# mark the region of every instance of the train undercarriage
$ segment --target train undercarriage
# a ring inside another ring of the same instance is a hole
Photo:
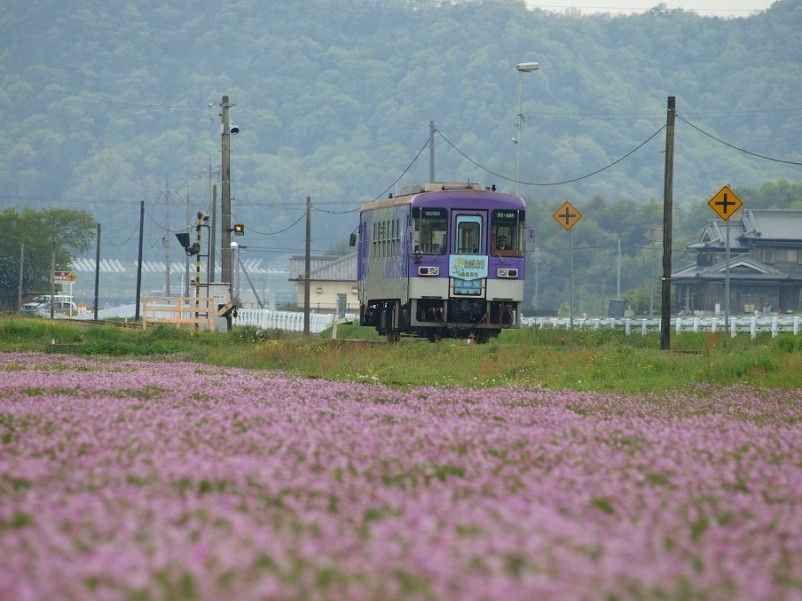
[[[519,317],[517,313],[517,303],[510,301],[488,301],[480,299],[452,298],[447,300],[437,299],[414,299],[403,305],[398,300],[387,300],[373,301],[367,306],[362,306],[360,312],[360,325],[375,327],[379,335],[386,336],[389,342],[398,341],[401,334],[423,337],[436,341],[445,338],[472,338],[478,343],[487,343],[492,337],[497,337],[502,329],[519,327]]]

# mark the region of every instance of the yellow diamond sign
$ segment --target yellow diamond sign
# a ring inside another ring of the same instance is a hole
[[[743,205],[742,201],[730,190],[728,186],[724,186],[708,203],[712,210],[717,213],[719,217],[725,221]]]
[[[553,218],[567,231],[571,229],[581,217],[582,215],[570,202],[566,201],[553,215]]]

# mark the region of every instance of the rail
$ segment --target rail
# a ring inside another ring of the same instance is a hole
[[[748,333],[753,339],[760,333],[770,333],[774,337],[781,333],[791,333],[798,336],[802,330],[802,316],[738,316],[729,318],[729,333],[732,338],[741,333]],[[661,318],[583,318],[573,318],[573,328],[578,329],[599,329],[604,328],[623,329],[627,335],[639,332],[644,335],[650,332],[661,331]],[[727,332],[724,317],[677,317],[671,319],[671,328],[677,335],[688,332]],[[540,317],[535,318],[524,317],[521,324],[528,327],[569,329],[572,321],[568,318]]]

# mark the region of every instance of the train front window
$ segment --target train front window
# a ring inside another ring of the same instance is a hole
[[[426,208],[416,207],[412,209],[413,233],[412,247],[415,254],[440,254],[445,253],[447,237],[447,210],[440,208]]]
[[[457,218],[457,252],[463,254],[479,254],[481,249],[481,240],[482,218],[475,215],[459,215]]]
[[[517,210],[496,210],[492,212],[491,229],[492,227],[492,244],[493,252],[497,254],[512,254],[520,256],[523,251],[525,220],[525,212]]]

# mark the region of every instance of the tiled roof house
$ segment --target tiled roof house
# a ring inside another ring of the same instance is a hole
[[[729,311],[735,313],[797,313],[802,311],[802,211],[784,210],[744,210],[741,221],[730,219],[729,300]],[[713,313],[725,310],[727,223],[721,220],[710,220],[705,227],[699,241],[688,245],[688,249],[696,250],[696,262],[672,273],[675,310],[695,314]]]

